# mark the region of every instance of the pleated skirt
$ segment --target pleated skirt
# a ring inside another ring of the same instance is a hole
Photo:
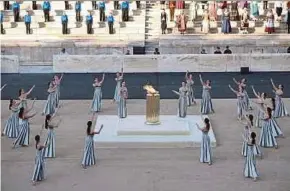
[[[268,124],[269,122],[270,129],[272,132],[274,136],[274,137],[278,137],[283,135],[283,134],[280,128],[275,119],[269,119]]]
[[[56,107],[55,100],[55,94],[57,93],[53,92],[55,93],[50,93],[48,96],[43,112],[43,114],[48,115],[53,115],[55,112],[55,105]]]
[[[261,131],[260,137],[259,144],[261,147],[274,147],[278,146],[277,142],[273,133],[269,122],[267,121],[266,120],[263,124]]]
[[[127,110],[126,103],[126,99],[122,98],[120,98],[118,105],[118,114],[119,118],[126,118],[127,116]]]
[[[94,149],[94,145],[93,136],[90,135],[86,137],[84,152],[82,161],[82,165],[85,166],[91,166],[96,164],[95,154]]]
[[[56,154],[54,153],[56,153],[55,146],[55,135],[54,130],[50,129],[48,131],[47,139],[46,137],[45,145],[48,147],[44,148],[43,152],[43,156],[46,158],[55,158]]]
[[[213,113],[213,107],[211,98],[209,94],[210,93],[203,93],[203,94],[201,102],[201,112],[202,114],[206,114]]]
[[[248,145],[247,150],[247,156],[245,157],[244,172],[244,176],[248,178],[257,178],[259,176],[258,173],[256,166],[256,158],[253,152],[253,147]]]
[[[102,93],[101,88],[96,88],[94,92],[94,95],[91,107],[91,111],[95,112],[99,112],[101,111],[101,107]]]
[[[276,102],[275,106],[274,115],[272,115],[276,118],[287,116],[289,115],[289,114],[282,99],[280,98],[276,98]]]
[[[182,118],[185,118],[187,114],[187,97],[185,96],[183,96],[179,98],[178,107],[178,116]]]
[[[20,125],[19,126],[19,133],[17,137],[14,142],[14,145],[17,146],[28,146],[29,144],[30,133],[30,129],[28,121],[26,121]]]
[[[32,178],[32,181],[41,181],[45,179],[45,164],[42,154],[42,150],[40,150],[35,159],[35,165]]]
[[[203,163],[210,163],[211,165],[212,161],[212,155],[210,142],[210,138],[208,134],[207,133],[203,133],[202,138],[200,153],[200,162]]]
[[[19,123],[18,112],[13,112],[10,116],[6,122],[5,127],[3,133],[10,138],[17,138],[19,131],[18,126],[19,128]]]

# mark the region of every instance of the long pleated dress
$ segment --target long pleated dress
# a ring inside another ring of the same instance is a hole
[[[120,98],[119,91],[120,93],[121,83],[123,81],[123,77],[120,77],[115,79],[117,83],[115,88],[114,99],[116,102],[119,102]]]
[[[260,137],[259,145],[262,147],[269,147],[269,148],[273,147],[277,147],[278,145],[274,135],[272,131],[272,127],[271,126],[270,121],[269,119],[265,119],[263,124],[262,127]]]
[[[14,142],[14,146],[16,147],[17,146],[27,146],[29,145],[30,129],[28,119],[23,119],[19,118],[19,132],[17,137]]]
[[[91,135],[87,135],[86,139],[85,140],[85,145],[83,157],[81,165],[85,167],[87,166],[91,166],[96,164],[96,161],[94,149],[94,143],[93,139],[94,135],[92,133]]]
[[[50,92],[47,99],[43,112],[43,114],[48,115],[53,115],[55,113],[55,109],[56,103],[55,104],[56,99],[54,98],[56,98],[55,94],[58,92],[54,91],[52,92]]]
[[[247,147],[247,154],[245,158],[244,171],[244,176],[248,178],[257,178],[259,176],[258,173],[256,166],[256,158],[254,152],[253,153],[254,148],[252,144],[248,144]]]
[[[127,111],[126,102],[128,94],[128,91],[126,87],[121,87],[120,90],[120,97],[118,105],[118,114],[119,118],[126,118],[127,116]]]
[[[32,178],[32,181],[37,182],[37,181],[41,181],[45,179],[45,161],[43,155],[43,148],[37,148],[36,150],[35,165]]]
[[[101,86],[96,86],[94,91],[94,95],[91,107],[91,111],[96,112],[100,112],[101,110],[101,105],[102,95],[102,91]]]
[[[208,131],[202,131],[202,139],[200,153],[200,162],[203,163],[207,163],[211,164],[212,162],[212,155],[210,141],[211,143],[210,138],[208,134]]]
[[[3,133],[5,135],[9,137],[10,138],[16,138],[18,136],[19,130],[19,119],[18,114],[19,110],[20,109],[16,108],[11,107],[12,114],[10,116],[6,122],[5,127]]]
[[[206,87],[208,86],[203,86],[202,98],[201,103],[201,112],[202,114],[206,114],[213,113],[214,112],[210,93],[210,88]]]
[[[275,108],[273,117],[277,118],[282,117],[290,115],[289,114],[286,108],[281,96],[277,94],[276,93],[275,102]]]
[[[44,148],[43,153],[44,157],[47,158],[55,158],[56,154],[54,153],[56,153],[55,144],[55,135],[54,128],[53,126],[49,126],[48,131],[47,137],[45,142],[46,148]]]
[[[245,94],[238,94],[237,97],[237,110],[238,118],[241,119],[244,117],[246,110],[246,105],[244,100]]]
[[[194,81],[191,79],[187,79],[186,82],[186,87],[188,91],[187,101],[187,105],[190,106],[194,103],[195,103],[194,88],[193,90]]]
[[[185,118],[187,114],[187,106],[188,92],[186,87],[180,87],[179,89],[179,93],[178,108],[178,116],[182,118]]]

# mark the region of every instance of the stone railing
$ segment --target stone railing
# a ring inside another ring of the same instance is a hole
[[[183,72],[188,70],[194,72],[239,72],[241,67],[249,67],[250,71],[254,72],[271,71],[290,71],[290,54],[241,54],[237,55],[234,54],[230,55],[127,55],[117,56],[111,55],[96,56],[84,55],[55,55],[53,59],[53,70],[57,73],[90,73],[117,72],[123,67],[125,73],[170,72]]]

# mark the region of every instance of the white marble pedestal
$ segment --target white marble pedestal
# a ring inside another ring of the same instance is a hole
[[[145,115],[131,115],[124,119],[120,119],[116,116],[110,115],[99,115],[95,129],[97,132],[102,123],[105,126],[99,135],[95,135],[94,140],[97,144],[96,147],[114,148],[118,147],[125,148],[158,148],[191,147],[200,147],[202,135],[201,131],[197,128],[196,123],[202,126],[203,124],[201,117],[198,115],[189,115],[185,118],[180,118],[174,115],[161,115],[160,118],[161,125],[145,125]],[[214,148],[216,145],[216,140],[212,128],[209,133],[211,140],[211,144]]]

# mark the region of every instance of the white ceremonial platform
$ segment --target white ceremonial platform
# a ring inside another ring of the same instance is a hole
[[[148,125],[145,123],[146,119],[145,115],[130,115],[126,118],[120,120],[117,116],[111,115],[99,115],[96,124],[95,131],[98,131],[102,123],[104,127],[99,135],[95,135],[94,139],[97,147],[132,148],[143,148],[166,147],[170,148],[175,147],[200,147],[202,136],[202,132],[197,128],[196,123],[203,127],[203,122],[200,115],[189,115],[185,118],[180,118],[174,115],[160,115],[160,125]],[[209,134],[211,141],[212,148],[216,146],[216,141],[214,133],[211,127]]]

